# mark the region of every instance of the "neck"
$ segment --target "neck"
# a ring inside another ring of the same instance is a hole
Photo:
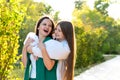
[[[66,39],[59,39],[58,41],[62,42],[63,41]]]
[[[39,41],[42,41],[47,37],[40,34],[39,35]]]

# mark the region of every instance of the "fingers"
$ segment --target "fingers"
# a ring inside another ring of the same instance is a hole
[[[30,38],[29,37],[27,41],[30,43],[35,41],[34,40]]]
[[[31,45],[29,44],[33,42],[33,40],[32,39],[28,38],[25,44],[26,48]]]
[[[32,46],[28,46],[27,48],[27,52],[32,53],[30,54],[34,53],[32,51]]]
[[[34,40],[30,38],[28,38],[26,42],[27,45],[28,43],[28,45],[33,42],[34,42]]]
[[[34,59],[37,60],[38,60],[38,56],[33,55]]]

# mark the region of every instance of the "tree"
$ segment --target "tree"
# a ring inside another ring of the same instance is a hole
[[[119,53],[120,46],[120,38],[117,36],[120,36],[119,31],[120,31],[120,27],[113,18],[109,17],[106,11],[106,10],[109,5],[107,4],[109,3],[102,0],[98,0],[97,3],[94,4],[96,5],[95,9],[91,10],[84,4],[83,6],[82,4],[82,9],[79,9],[75,8],[73,14],[73,23],[75,26],[77,42],[77,56],[76,67],[83,67],[88,66],[94,63],[95,62],[103,60],[103,58],[102,54],[107,53]]]
[[[18,3],[20,2],[14,0],[4,1],[6,0],[1,0],[0,3],[0,12],[1,10],[0,17],[0,79],[3,80],[9,80],[10,76],[8,76],[9,72],[13,69],[13,64],[16,63],[16,62],[19,58],[19,56],[17,56],[18,52],[18,48],[19,46],[18,42],[19,36],[19,31],[21,24],[23,20],[23,16],[25,15],[24,12],[25,12],[25,8],[21,5],[20,7]]]
[[[82,9],[82,4],[85,2],[81,0],[77,0],[76,2],[75,0],[75,8],[79,10]]]
[[[46,5],[42,2],[33,2],[32,0],[28,0],[26,3],[26,0],[22,0],[24,1],[20,1],[22,2],[20,3],[25,5],[27,9],[26,14],[24,17],[24,21],[23,22],[19,33],[20,37],[19,42],[20,45],[19,50],[19,54],[23,53],[22,52],[23,42],[25,38],[29,31],[30,32],[34,32],[34,29],[37,22],[40,17],[44,15],[51,15],[51,13],[53,10],[51,6],[46,4]]]
[[[95,3],[94,8],[98,11],[105,16],[108,16],[108,11],[105,9],[107,9],[109,5],[108,0],[99,0],[95,1]]]
[[[74,27],[75,25],[75,29],[77,44],[77,55],[76,64],[76,68],[81,68],[86,67],[93,64],[97,62],[99,62],[103,60],[102,51],[101,53],[100,48],[103,42],[106,38],[107,37],[107,33],[103,27],[101,26],[103,25],[98,25],[98,24],[103,17],[100,16],[102,16],[99,12],[90,10],[90,9],[84,2],[84,5],[82,5],[82,9],[76,9],[76,7],[73,13],[73,22],[72,20]]]
[[[119,39],[117,36],[119,35],[119,29],[120,31],[119,27],[120,25],[117,25],[117,23],[113,18],[109,17],[107,9],[109,6],[111,2],[111,4],[113,3],[109,0],[97,0],[99,1],[95,1],[95,10],[96,10],[101,14],[103,15],[101,20],[98,22],[101,22],[97,25],[101,25],[105,27],[103,28],[107,29],[105,30],[108,31],[108,35],[106,39],[103,44],[102,49],[103,52],[109,54],[113,53],[114,54],[119,53],[117,49],[118,47],[119,49],[119,42],[120,44]],[[118,1],[114,2],[117,3],[117,2]]]
[[[53,19],[54,23],[57,24],[57,22],[61,19],[57,16],[59,16],[59,11],[55,12]]]

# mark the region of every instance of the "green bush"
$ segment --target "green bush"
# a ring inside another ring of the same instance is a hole
[[[10,71],[12,72],[9,73],[10,78],[9,76],[9,80],[23,80],[24,74],[24,69],[21,65],[20,67],[20,63],[19,66],[14,66],[14,69]]]
[[[103,55],[100,49],[101,49],[102,44],[105,39],[107,36],[106,30],[105,32],[103,28],[89,29],[91,30],[87,31],[82,27],[76,27],[75,31],[76,31],[77,47],[77,55],[76,64],[76,68],[81,68],[86,67],[93,64],[99,62],[104,60],[102,59],[104,59],[102,55]]]
[[[19,48],[18,42],[19,36],[18,32],[19,33],[20,26],[23,19],[24,14],[24,10],[25,10],[22,6],[22,4],[20,7],[17,1],[13,0],[8,1],[6,0],[0,0],[0,12],[1,10],[0,15],[1,15],[0,18],[0,79],[3,80],[10,80],[7,78],[11,77],[9,76],[8,75],[13,68],[13,64],[16,63],[16,62],[19,58],[19,56],[17,56],[18,52],[18,46]]]

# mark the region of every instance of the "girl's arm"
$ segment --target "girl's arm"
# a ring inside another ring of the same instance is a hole
[[[50,70],[52,69],[55,63],[55,61],[50,58],[46,50],[45,46],[42,42],[42,40],[39,44],[39,47],[41,50],[44,63],[47,69]]]
[[[54,40],[50,40],[45,42],[46,48],[47,51],[50,57],[52,57],[52,59],[58,59],[56,60],[66,59],[68,56],[70,52],[70,49],[67,43],[62,43],[58,41]]]
[[[29,37],[26,41],[26,42],[23,47],[22,52],[22,62],[25,67],[26,67],[27,59],[27,51],[31,53],[32,53],[32,49],[31,51],[29,47],[31,47],[30,44],[32,41]]]
[[[27,59],[27,48],[26,50],[27,46],[25,45],[24,44],[22,51],[22,62],[24,66],[25,67],[26,67]]]

